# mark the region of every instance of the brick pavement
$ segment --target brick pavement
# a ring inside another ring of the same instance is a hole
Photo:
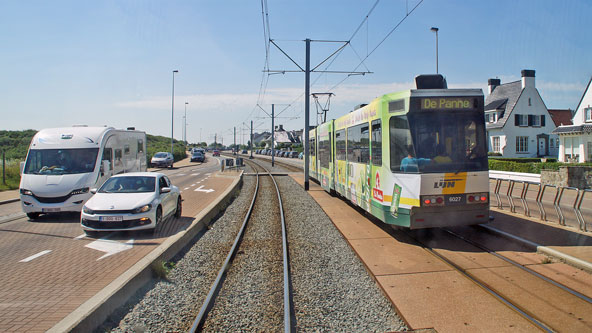
[[[34,222],[23,219],[0,225],[0,269],[3,273],[0,277],[0,332],[38,332],[47,331],[74,311],[150,253],[171,236],[181,233],[195,223],[194,216],[216,199],[218,195],[236,179],[236,175],[213,175],[203,183],[209,188],[216,189],[213,193],[187,191],[183,194],[184,198],[183,216],[179,219],[170,219],[157,228],[156,233],[111,233],[108,240],[97,240],[84,237],[76,215],[64,215],[58,220],[53,216],[43,216]],[[127,249],[112,255],[96,249],[102,244],[115,242],[121,247]],[[174,164],[177,169],[192,165],[186,160]],[[41,255],[33,260],[23,261],[35,255]],[[124,244],[133,239],[133,246]]]

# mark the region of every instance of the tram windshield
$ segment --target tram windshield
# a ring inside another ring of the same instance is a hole
[[[395,116],[390,119],[391,168],[393,172],[443,173],[473,171],[483,171],[488,169],[485,139],[485,126],[482,113],[460,111],[454,112],[424,112],[411,112],[404,116]]]
[[[86,148],[82,149],[31,149],[28,155],[24,171],[25,174],[53,175],[76,174],[93,172],[98,154],[98,148]]]

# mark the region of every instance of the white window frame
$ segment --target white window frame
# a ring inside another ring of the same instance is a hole
[[[587,122],[592,122],[592,108],[588,107],[589,108],[584,108],[584,121]]]
[[[499,136],[496,136],[492,138],[492,150],[497,153],[501,152],[500,149],[500,144],[501,140]]]
[[[516,139],[516,153],[528,153],[528,143],[529,137],[527,136],[517,136]]]
[[[528,127],[528,115],[522,114],[518,114],[518,125],[516,126],[523,127]]]
[[[534,115],[533,118],[533,122],[532,126],[535,127],[540,127],[541,125],[541,117],[542,119],[541,115]]]

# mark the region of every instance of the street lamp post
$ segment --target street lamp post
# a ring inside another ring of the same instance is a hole
[[[173,139],[174,111],[174,83],[175,73],[176,73],[180,72],[177,70],[173,70],[172,73],[173,73],[172,86],[172,111],[171,130],[171,153],[173,156],[174,158],[174,143]]]
[[[438,34],[439,28],[435,27],[431,27],[431,29],[430,30],[436,34],[436,71],[437,75],[439,73],[438,64]]]
[[[186,118],[186,113],[188,102],[185,102],[185,108],[184,119],[184,123],[183,138],[185,143],[185,147],[187,144],[186,126],[187,125]]]

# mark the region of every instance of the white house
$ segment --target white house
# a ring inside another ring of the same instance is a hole
[[[562,162],[588,162],[592,161],[592,89],[590,89],[592,80],[591,78],[577,107],[572,120],[573,125],[569,126],[559,126],[553,133],[559,135],[560,141],[559,155],[558,160]]]
[[[556,127],[535,85],[535,70],[522,70],[522,80],[502,84],[500,79],[488,79],[489,93],[485,101],[485,117],[488,139],[489,151],[500,153],[505,157],[530,157],[557,156],[558,150],[556,143],[557,135],[551,133]]]

